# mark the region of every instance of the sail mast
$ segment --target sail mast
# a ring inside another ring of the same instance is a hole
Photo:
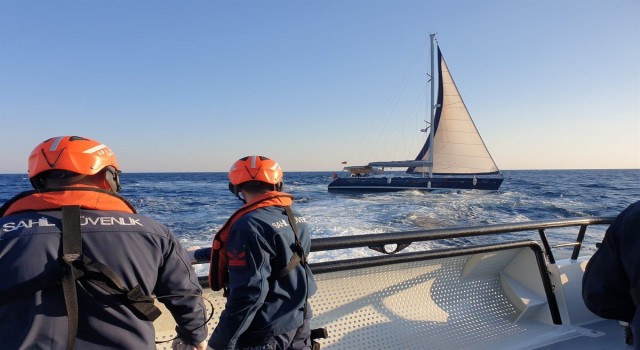
[[[431,62],[431,107],[430,124],[429,131],[430,129],[429,142],[429,162],[428,160],[429,177],[431,178],[433,174],[433,153],[434,155],[433,146],[434,138],[435,134],[434,131],[435,107],[435,67],[434,52],[435,34],[430,34],[431,48],[430,60]]]

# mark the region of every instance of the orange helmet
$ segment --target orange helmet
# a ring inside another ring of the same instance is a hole
[[[247,156],[235,162],[230,169],[229,174],[229,180],[232,185],[238,185],[250,181],[258,181],[276,185],[282,182],[283,174],[282,170],[277,162],[266,157],[260,156]]]
[[[112,166],[118,171],[120,170],[114,153],[105,145],[97,141],[77,136],[63,136],[49,139],[38,145],[32,152],[29,158],[28,165],[28,174],[30,178],[49,170],[63,170],[85,175],[95,175],[107,166]]]
[[[277,162],[266,157],[253,155],[242,158],[235,162],[230,169],[228,176],[229,178],[229,189],[238,197],[238,190],[237,186],[247,182],[256,181],[274,185],[274,190],[279,191],[282,189],[283,183],[283,171]]]

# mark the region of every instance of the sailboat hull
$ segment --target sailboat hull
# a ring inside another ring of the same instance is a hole
[[[452,175],[450,176],[418,177],[397,176],[399,177],[343,177],[337,178],[328,185],[328,191],[346,191],[369,192],[399,191],[406,190],[457,190],[498,190],[503,180],[502,175],[459,176]]]

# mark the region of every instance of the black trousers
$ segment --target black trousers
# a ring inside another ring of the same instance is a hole
[[[311,350],[310,327],[309,319],[305,319],[302,326],[297,329],[276,336],[259,339],[246,339],[240,338],[237,344],[237,349],[240,350]]]

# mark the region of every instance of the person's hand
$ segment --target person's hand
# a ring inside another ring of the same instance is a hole
[[[185,342],[182,339],[178,338],[173,341],[172,345],[172,349],[175,350],[207,350],[207,344],[206,340],[196,345],[192,345]]]
[[[196,260],[194,254],[195,251],[201,248],[202,247],[196,246],[191,246],[186,249],[188,256],[192,264],[196,262]]]

